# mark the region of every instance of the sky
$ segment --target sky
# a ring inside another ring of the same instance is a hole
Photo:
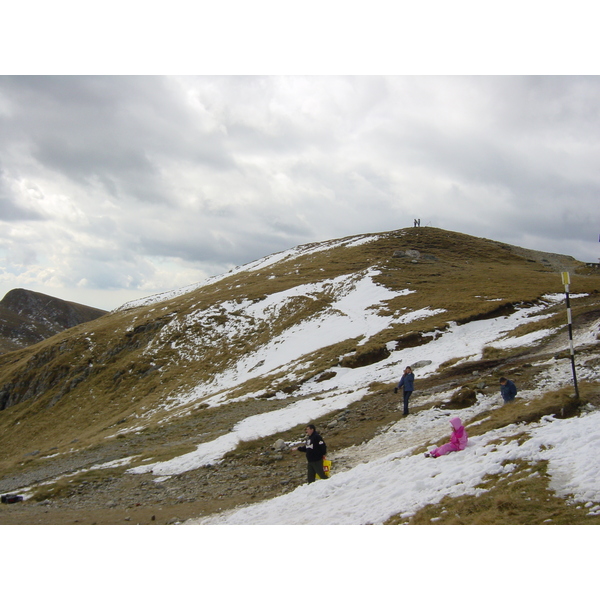
[[[367,18],[364,37],[371,53],[357,53],[352,29],[339,31],[341,58],[316,54],[327,37],[313,24],[317,36],[305,62],[295,54],[284,55],[279,63],[264,58],[266,39],[285,47],[281,31],[259,39],[239,30],[242,54],[251,54],[249,64],[240,60],[238,52],[213,62],[159,61],[160,45],[145,61],[106,59],[72,62],[77,55],[58,32],[42,49],[56,52],[46,69],[38,68],[39,53],[30,61],[0,64],[0,297],[12,289],[20,287],[109,310],[135,299],[191,284],[270,254],[304,243],[413,226],[414,218],[433,226],[596,262],[600,256],[598,204],[599,191],[600,79],[594,75],[556,75],[546,63],[527,62],[499,65],[466,61],[462,70],[445,63],[439,53],[409,69],[407,60],[389,61]],[[361,16],[358,12],[344,22],[357,28]],[[455,41],[452,48],[460,60],[466,49]],[[224,47],[222,39],[208,36],[217,51]],[[552,64],[561,73],[568,72],[561,61]],[[392,32],[391,26],[379,23],[383,34]],[[239,18],[257,17],[243,10]],[[300,15],[299,29],[309,21]],[[103,44],[108,57],[113,44]],[[290,45],[301,39],[293,32]]]

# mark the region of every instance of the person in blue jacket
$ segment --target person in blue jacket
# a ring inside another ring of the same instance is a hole
[[[501,394],[505,404],[514,401],[517,393],[517,388],[513,381],[509,380],[502,376],[499,381]]]
[[[414,390],[414,375],[411,367],[406,367],[397,387],[394,390],[396,394],[400,388],[404,388],[403,395],[403,413],[405,416],[409,414],[408,404],[410,396]]]

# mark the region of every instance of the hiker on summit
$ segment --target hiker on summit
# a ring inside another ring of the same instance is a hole
[[[514,382],[503,377],[499,379],[500,387],[500,391],[505,404],[514,401],[517,393],[517,389]]]
[[[452,432],[450,442],[434,449],[430,452],[425,453],[425,457],[432,457],[436,458],[451,452],[463,450],[467,446],[468,440],[468,436],[462,423],[460,418],[456,417],[449,420],[452,427]]]
[[[411,367],[406,367],[402,376],[396,388],[394,388],[394,393],[397,393],[400,388],[404,387],[403,398],[403,413],[405,416],[409,414],[408,403],[409,399],[411,395],[414,390],[414,375]]]
[[[306,453],[307,463],[307,480],[309,484],[315,481],[317,475],[322,479],[327,479],[328,477],[323,470],[323,460],[326,454],[327,449],[324,441],[317,431],[314,424],[308,424],[305,429],[307,440],[304,445],[292,449],[292,451],[298,451]]]

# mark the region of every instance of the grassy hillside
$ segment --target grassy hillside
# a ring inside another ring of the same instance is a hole
[[[66,457],[80,456],[82,466],[102,457],[110,460],[134,456],[128,467],[151,460],[163,460],[189,452],[196,444],[217,438],[242,419],[293,403],[306,382],[335,377],[333,367],[367,365],[388,354],[391,342],[395,350],[427,343],[450,325],[512,314],[516,308],[541,302],[544,295],[562,292],[559,271],[571,272],[573,292],[587,296],[572,299],[575,319],[582,323],[599,313],[599,274],[572,258],[517,248],[497,242],[433,228],[414,228],[303,246],[281,256],[248,265],[186,293],[162,301],[126,308],[73,328],[30,347],[0,356],[0,483],[39,481],[46,466],[55,463],[57,474],[69,470],[59,464]],[[327,329],[327,317],[335,314],[339,288],[330,282],[362,277],[373,272],[373,281],[396,295],[377,306],[378,315],[395,317],[388,327],[369,335],[348,335],[331,330],[331,341],[281,367],[271,369],[248,362],[257,351],[300,324],[321,319]],[[469,355],[457,355],[429,379],[429,386],[459,386],[474,370],[485,370],[490,382],[499,372],[527,364],[527,351],[519,347],[506,350],[490,348],[477,366],[469,363]],[[396,415],[396,399],[388,397],[389,381],[372,381],[371,394],[360,402],[362,407],[381,404],[374,418],[360,420],[358,412],[351,428],[330,435],[336,447],[350,446],[372,438],[378,429]],[[539,320],[514,329],[514,336],[564,325],[564,313],[554,305],[541,311]],[[296,287],[300,291],[277,304],[268,304],[270,312],[257,314],[258,307]],[[269,447],[270,439],[240,445],[239,456]],[[278,490],[264,491],[239,497],[237,501],[254,501]],[[418,320],[401,319],[424,309],[438,310]],[[291,428],[289,436],[301,435],[300,428]],[[253,364],[242,373],[239,365]],[[290,464],[286,456],[279,466]],[[125,468],[116,468],[121,477]]]

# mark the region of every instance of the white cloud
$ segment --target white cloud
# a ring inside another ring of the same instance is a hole
[[[113,290],[115,299],[102,307],[113,308],[127,299],[165,290],[171,280],[182,286],[299,243],[411,226],[414,217],[423,223],[544,250],[571,254],[582,260],[597,260],[597,197],[600,190],[597,98],[600,82],[598,77],[234,77],[75,77],[0,77],[0,151],[0,293],[24,286],[71,300],[74,290],[91,305],[103,290]]]

